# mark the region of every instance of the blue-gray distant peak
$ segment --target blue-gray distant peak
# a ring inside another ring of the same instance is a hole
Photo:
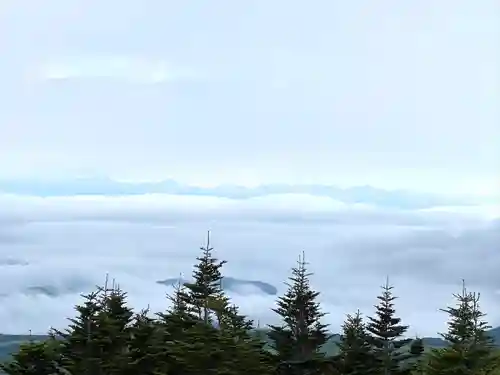
[[[455,199],[432,194],[398,190],[387,190],[369,186],[362,186],[343,188],[332,185],[304,184],[266,184],[255,187],[247,187],[235,185],[221,185],[213,187],[204,187],[182,184],[170,179],[157,182],[128,182],[116,181],[105,177],[103,178],[82,178],[42,181],[30,179],[0,180],[0,192],[14,194],[41,196],[107,195],[109,196],[124,195],[157,194],[165,194],[219,197],[237,199],[242,199],[279,194],[306,194],[314,196],[328,197],[346,203],[355,203],[370,204],[388,207],[415,209],[447,205],[464,205],[477,203],[475,199],[464,197]]]
[[[263,293],[267,295],[277,295],[277,288],[270,284],[262,281],[256,280],[249,280],[239,279],[231,277],[224,277],[222,280],[222,288],[227,291],[238,293],[244,293],[244,288],[249,286],[257,288]],[[159,284],[170,286],[174,286],[180,283],[183,284],[189,281],[179,278],[169,278],[169,279],[157,281],[158,285]]]

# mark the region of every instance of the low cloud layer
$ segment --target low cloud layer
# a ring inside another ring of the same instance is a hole
[[[438,210],[388,210],[376,206],[352,205],[305,195],[287,195],[239,200],[205,197],[146,195],[119,197],[57,197],[49,198],[0,196],[0,266],[2,281],[0,285],[0,333],[43,333],[51,326],[62,327],[73,313],[73,305],[80,300],[79,293],[91,291],[94,285],[102,284],[108,272],[129,293],[131,302],[138,309],[150,305],[156,312],[169,306],[164,294],[170,290],[155,281],[189,274],[207,230],[212,230],[216,255],[229,261],[224,271],[227,276],[250,280],[261,280],[276,286],[283,293],[285,280],[298,255],[304,250],[313,273],[313,285],[322,292],[322,302],[333,331],[337,331],[345,315],[358,309],[370,314],[380,286],[388,274],[396,289],[398,311],[412,328],[412,334],[433,335],[444,329],[445,315],[437,310],[452,301],[451,293],[459,291],[461,279],[465,278],[472,289],[482,292],[483,304],[492,324],[500,324],[499,305],[500,278],[496,276],[500,261],[497,246],[500,240],[500,225],[492,213],[481,208],[462,210],[451,207]],[[232,296],[245,312],[263,324],[273,322],[274,316],[270,309],[274,302],[274,297],[247,290]],[[45,288],[59,295],[55,298],[36,291]]]

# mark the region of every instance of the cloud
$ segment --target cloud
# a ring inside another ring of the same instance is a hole
[[[481,192],[497,190],[499,146],[498,1],[436,1],[370,3],[319,1],[314,6],[302,2],[264,1],[188,5],[184,2],[162,1],[72,1],[50,0],[35,8],[20,0],[12,3],[0,25],[2,50],[6,52],[0,63],[3,108],[0,114],[0,149],[10,157],[0,159],[0,175],[75,174],[82,170],[127,177],[172,177],[183,180],[221,183],[253,180],[260,182],[371,184],[388,188],[411,188],[448,193],[460,190]],[[63,83],[41,85],[21,78],[24,71],[38,73],[38,77],[67,78]],[[150,83],[166,79],[170,84],[150,85],[120,84],[116,82]]]
[[[43,63],[36,74],[39,79],[49,81],[80,79],[106,79],[137,84],[156,84],[191,79],[195,77],[194,73],[184,69],[175,68],[160,59],[156,61],[145,58],[138,58],[123,56],[112,56],[90,57],[81,56],[74,58],[64,58],[56,59]]]
[[[449,206],[439,207],[434,210],[420,209],[413,210],[382,206],[374,204],[347,203],[327,196],[317,196],[309,194],[273,194],[250,197],[245,199],[222,197],[210,195],[168,194],[151,194],[115,196],[95,195],[38,197],[33,196],[5,194],[0,196],[0,202],[4,208],[0,215],[0,220],[9,223],[15,219],[19,222],[40,221],[73,221],[77,220],[173,223],[177,221],[200,221],[223,219],[227,220],[275,222],[292,222],[343,223],[359,225],[378,223],[385,224],[424,226],[431,224],[448,225],[458,228],[468,225],[476,225],[497,216],[500,211],[493,206],[476,206],[475,209]]]
[[[67,196],[112,196],[160,194],[164,196],[174,195],[239,199],[256,198],[251,201],[253,207],[263,204],[270,199],[277,205],[281,203],[288,208],[292,205],[316,205],[319,210],[331,209],[333,204],[338,208],[346,204],[360,207],[373,205],[390,208],[401,208],[426,209],[438,212],[444,212],[459,209],[477,210],[478,204],[483,210],[486,204],[492,206],[496,203],[500,204],[498,197],[490,196],[474,196],[451,194],[434,194],[404,190],[387,190],[368,185],[360,186],[341,187],[336,185],[312,184],[258,184],[250,185],[220,184],[213,186],[207,186],[183,183],[170,179],[165,179],[154,181],[122,181],[109,178],[67,178],[60,179],[41,178],[15,179],[6,179],[0,180],[0,192],[32,196],[56,197]]]
[[[213,230],[212,240],[218,257],[228,260],[225,275],[248,280],[260,280],[276,286],[283,293],[285,280],[298,255],[304,250],[314,276],[311,283],[322,292],[323,306],[334,331],[338,330],[345,314],[360,309],[370,314],[379,288],[389,274],[396,287],[398,310],[415,333],[431,335],[444,329],[445,316],[437,311],[451,301],[451,293],[459,290],[461,277],[469,281],[471,288],[482,292],[483,304],[493,324],[499,324],[497,294],[500,280],[493,275],[500,264],[496,243],[500,240],[498,222],[466,212],[439,213],[413,210],[394,210],[337,203],[331,199],[290,195],[244,200],[203,197],[147,195],[116,197],[54,197],[48,198],[1,196],[1,233],[18,235],[20,241],[0,241],[0,332],[10,333],[43,332],[51,325],[62,327],[73,313],[72,306],[80,300],[79,293],[91,291],[95,284],[102,284],[107,272],[129,292],[131,304],[139,309],[148,305],[157,312],[169,306],[164,294],[170,290],[155,281],[190,273],[207,229]],[[243,311],[263,324],[272,322],[275,317],[270,311],[275,298],[245,291],[231,295]],[[60,295],[52,298],[43,293],[36,293],[36,287],[59,291]]]

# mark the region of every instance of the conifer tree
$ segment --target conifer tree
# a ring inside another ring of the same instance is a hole
[[[189,301],[189,296],[186,288],[183,283],[180,277],[178,283],[174,287],[173,294],[167,296],[167,298],[170,302],[170,308],[165,312],[156,313],[159,323],[163,325],[170,335],[171,339],[175,339],[187,329],[196,324],[199,319],[199,317],[192,314],[192,309],[190,309],[187,301]]]
[[[378,373],[382,375],[393,375],[406,372],[402,365],[411,356],[408,351],[404,352],[403,347],[411,342],[411,339],[403,339],[404,333],[408,330],[408,326],[401,324],[401,318],[395,316],[394,300],[398,298],[392,295],[393,286],[389,285],[389,281],[387,277],[386,283],[382,288],[382,294],[376,298],[380,301],[375,307],[375,317],[368,317],[369,320],[366,329],[369,335],[368,340],[372,347],[375,362],[374,366],[378,369]]]
[[[373,356],[371,351],[371,347],[367,340],[367,334],[361,314],[358,309],[355,315],[348,315],[346,320],[342,327],[342,333],[339,344],[339,353],[338,357],[342,375],[369,375],[375,373],[373,369]]]
[[[423,340],[417,336],[411,343],[410,348],[410,355],[414,360],[409,368],[412,375],[425,375],[425,367],[426,363],[424,361],[424,353],[425,349]]]
[[[449,314],[448,332],[440,335],[449,343],[448,347],[437,350],[433,350],[427,371],[429,375],[447,374],[460,375],[481,375],[490,374],[498,364],[494,352],[493,338],[489,337],[486,331],[490,328],[484,320],[485,314],[480,310],[479,303],[480,294],[468,292],[464,282],[461,294],[453,294],[457,302],[456,307],[450,307],[440,310]]]
[[[217,319],[215,325],[218,331],[219,341],[220,345],[224,348],[224,360],[227,370],[235,374],[268,374],[272,372],[273,368],[273,364],[272,357],[268,351],[264,349],[265,343],[250,332],[254,329],[252,320],[241,314],[237,306],[231,303],[230,299],[227,296],[223,295],[218,298],[212,298],[210,302],[210,308],[215,314]]]
[[[209,307],[210,299],[214,297],[218,297],[223,293],[221,285],[223,276],[221,270],[226,261],[220,261],[212,255],[213,249],[210,244],[210,232],[207,233],[207,242],[205,247],[201,247],[202,255],[197,258],[198,262],[195,266],[193,273],[194,282],[185,284],[187,291],[185,298],[185,302],[191,310],[195,312],[202,321],[206,324],[210,324],[212,319],[211,312]]]
[[[324,356],[319,350],[326,342],[328,338],[326,327],[328,327],[320,321],[325,314],[321,310],[318,300],[319,292],[313,290],[310,285],[309,278],[312,274],[307,271],[304,253],[299,259],[297,267],[292,268],[292,274],[287,284],[288,289],[284,295],[277,300],[277,307],[272,310],[279,315],[282,320],[282,325],[270,325],[268,335],[272,348],[276,354],[279,361],[286,367],[311,363]]]
[[[168,375],[189,375],[197,371],[196,365],[197,361],[196,342],[204,342],[205,339],[200,332],[200,325],[201,321],[198,316],[192,314],[187,303],[188,299],[187,289],[179,277],[179,282],[174,288],[174,293],[166,297],[171,303],[170,308],[165,312],[161,312],[156,314],[158,318],[156,324],[160,337],[162,337],[161,342],[156,350],[162,353],[160,356],[159,362],[163,368],[168,368]],[[196,335],[200,335],[199,339]]]
[[[129,346],[131,335],[131,327],[133,323],[134,314],[131,308],[127,304],[127,293],[120,289],[119,285],[115,285],[114,280],[112,286],[109,290],[106,285],[101,296],[101,302],[102,308],[99,312],[97,318],[97,337],[100,341],[100,355],[102,368],[106,375],[121,375],[128,364],[128,358]]]
[[[51,334],[61,341],[61,355],[57,364],[74,375],[101,375],[102,371],[101,367],[99,341],[96,334],[98,330],[97,325],[97,320],[98,312],[103,308],[98,299],[102,290],[101,289],[86,295],[81,295],[84,299],[83,303],[75,307],[77,314],[75,318],[69,318],[70,323],[67,329],[63,331],[56,329],[52,329]]]
[[[8,375],[47,375],[58,374],[57,357],[58,359],[57,342],[50,339],[49,340],[40,342],[34,342],[32,341],[21,345],[16,353],[13,353],[12,357],[8,362],[0,364],[0,373],[4,373]]]
[[[153,375],[166,374],[168,366],[164,359],[163,345],[165,345],[163,332],[160,326],[156,324],[155,320],[148,316],[149,308],[135,315],[133,323],[130,330],[131,332],[127,358],[128,362],[126,367],[121,375]]]
[[[52,333],[55,337],[61,340],[61,355],[58,365],[74,375],[107,375],[120,374],[127,362],[126,357],[130,335],[130,326],[133,316],[133,312],[126,304],[126,294],[117,287],[108,288],[106,280],[106,285],[98,288],[96,292],[84,296],[84,303],[76,306],[77,316],[71,319],[69,327],[64,331],[54,329]]]
[[[210,245],[210,234],[209,232],[206,246],[201,248],[202,256],[198,257],[193,274],[193,282],[178,286],[174,294],[170,299],[172,303],[170,310],[165,314],[159,314],[159,319],[165,330],[167,343],[176,343],[166,345],[165,353],[168,353],[169,373],[187,375],[216,373],[225,371],[229,373],[236,368],[237,354],[234,350],[234,342],[229,341],[218,328],[214,327],[216,311],[220,302],[226,299],[221,286],[222,277],[221,268],[226,262],[217,260],[212,254],[213,249]]]

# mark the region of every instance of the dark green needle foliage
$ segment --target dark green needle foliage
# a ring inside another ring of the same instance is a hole
[[[407,373],[407,360],[412,356],[407,347],[413,340],[403,338],[409,327],[401,324],[401,318],[397,317],[396,314],[394,302],[396,298],[393,294],[393,288],[387,279],[385,284],[382,288],[382,293],[377,298],[379,302],[375,307],[375,315],[372,317],[368,317],[368,322],[366,326],[366,330],[368,334],[368,341],[372,347],[374,359],[374,366],[380,375],[393,375]]]
[[[498,358],[495,352],[492,338],[485,332],[490,328],[484,320],[485,315],[480,309],[479,303],[480,295],[467,291],[464,282],[461,294],[453,294],[457,305],[441,310],[449,315],[448,332],[440,335],[450,344],[445,349],[433,350],[426,374],[433,375],[480,375],[491,374],[498,366]]]
[[[367,332],[359,309],[354,315],[348,315],[342,327],[342,333],[340,338],[338,359],[342,374],[349,375],[367,375],[376,373],[374,367],[374,359],[370,343],[369,345]]]
[[[268,334],[272,349],[283,369],[290,367],[297,368],[301,366],[307,369],[307,365],[319,360],[324,356],[320,349],[328,341],[327,326],[321,322],[325,314],[321,310],[318,300],[319,292],[312,289],[309,278],[312,274],[307,271],[304,253],[299,259],[297,266],[292,269],[292,274],[287,284],[288,288],[285,294],[277,300],[277,307],[272,310],[279,316],[282,325],[270,325],[270,330]]]

